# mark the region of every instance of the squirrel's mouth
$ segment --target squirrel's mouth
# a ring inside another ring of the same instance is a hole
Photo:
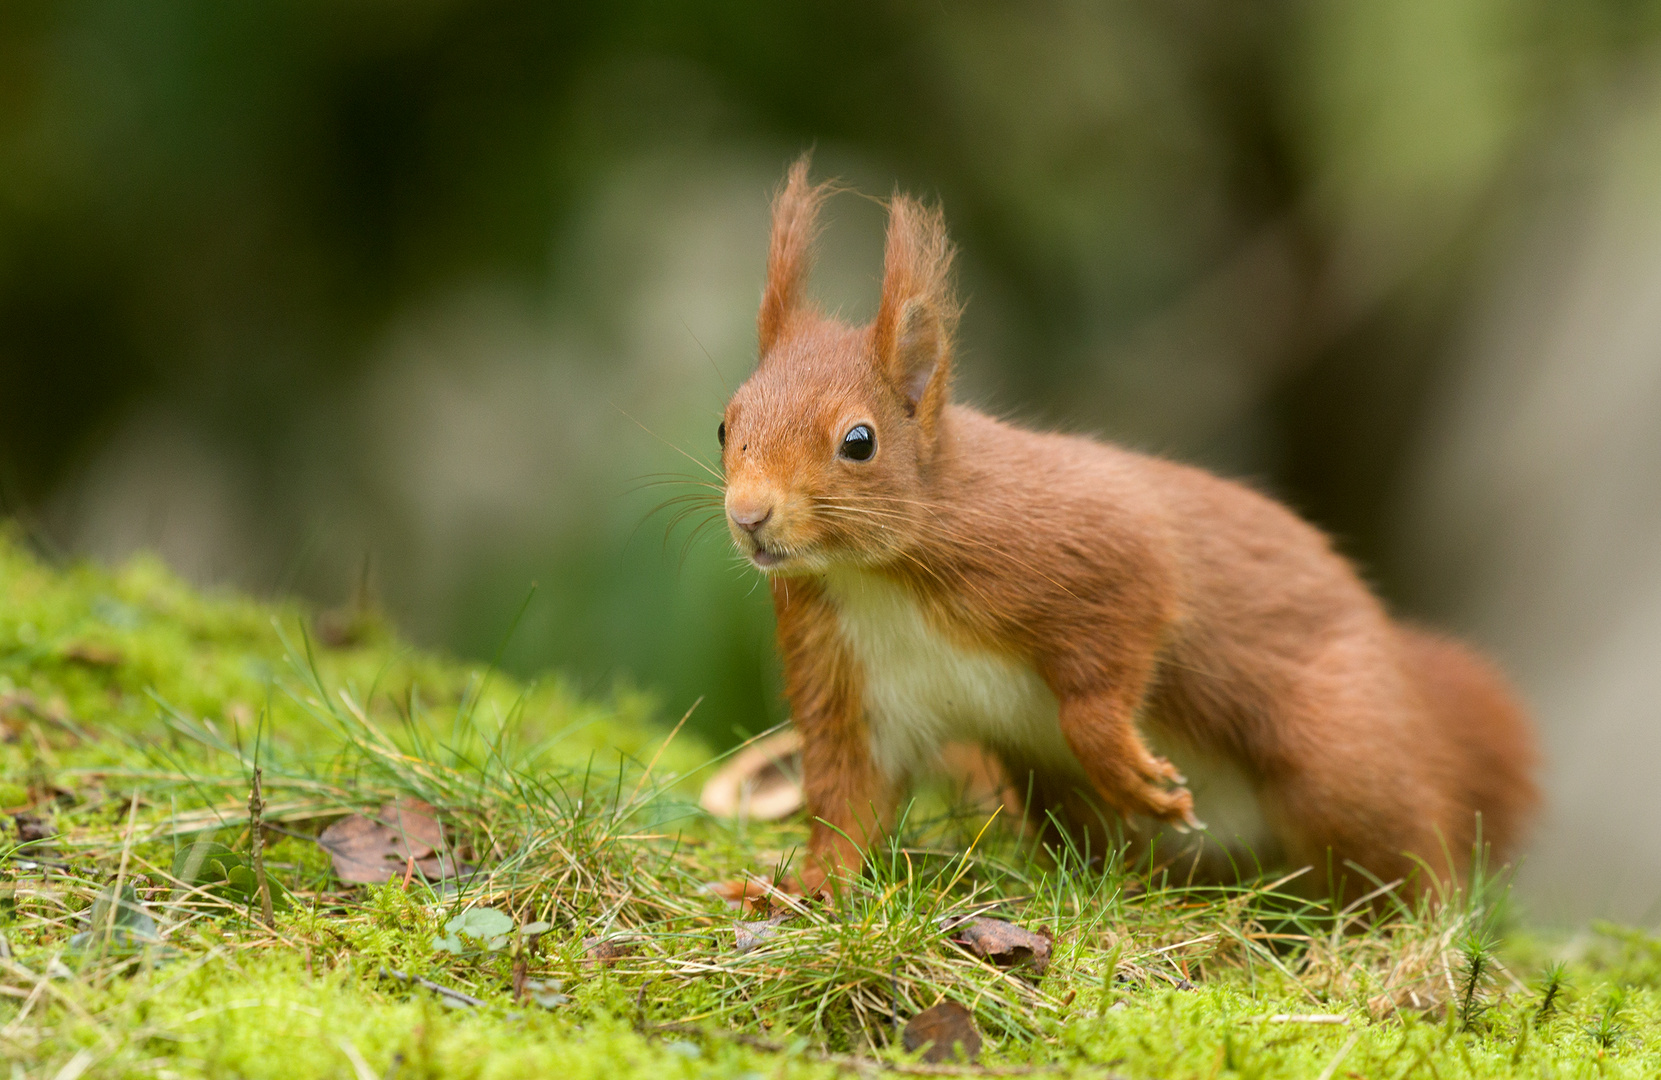
[[[776,567],[788,559],[788,554],[782,551],[770,548],[758,542],[749,555],[753,563],[764,570]]]

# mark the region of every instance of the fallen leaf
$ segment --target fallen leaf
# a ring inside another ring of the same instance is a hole
[[[631,955],[637,951],[638,945],[625,940],[588,937],[583,942],[585,953],[584,964],[590,966],[611,964],[624,957]]]
[[[974,1024],[972,1014],[960,1004],[948,1000],[939,1003],[914,1016],[902,1029],[902,1044],[908,1052],[922,1051],[922,1061],[930,1063],[940,1063],[961,1054],[969,1063],[977,1060],[983,1039]]]
[[[408,843],[408,850],[400,853],[406,857],[423,858],[444,846],[442,829],[435,816],[436,810],[430,805],[419,800],[406,798],[396,803],[388,803],[381,808],[381,821],[399,837],[400,843]],[[424,847],[425,851],[418,851],[417,847]]]
[[[377,884],[391,879],[395,868],[393,847],[398,839],[389,830],[365,817],[353,814],[332,823],[319,835],[317,843],[331,854],[336,875],[345,882]]]
[[[723,900],[732,911],[771,917],[779,913],[799,913],[803,898],[799,880],[793,875],[775,879],[751,875],[746,877],[714,882],[705,886],[705,890]]]
[[[334,822],[319,835],[317,842],[331,854],[337,876],[347,883],[382,884],[405,870],[412,859],[425,877],[434,880],[457,876],[461,869],[443,848],[444,844],[442,828],[436,819],[434,807],[418,800],[405,799],[382,806],[377,820],[355,813]]]
[[[1051,957],[1052,941],[1047,930],[1036,933],[1009,922],[983,917],[974,917],[956,922],[947,921],[946,929],[951,932],[952,940],[977,956],[1005,968],[1029,967],[1035,976],[1042,976],[1047,969]]]
[[[50,840],[56,832],[48,818],[28,813],[13,814],[13,820],[17,828],[19,843],[39,843]]]

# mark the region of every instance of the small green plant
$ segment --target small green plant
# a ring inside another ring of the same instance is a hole
[[[1459,1031],[1468,1032],[1489,1009],[1488,991],[1492,982],[1497,941],[1485,929],[1469,932],[1459,943],[1457,1020]]]
[[[1554,1013],[1565,990],[1567,966],[1563,961],[1554,961],[1545,968],[1540,979],[1540,1003],[1535,1013],[1535,1021],[1540,1022],[1548,1020]]]
[[[1612,1050],[1625,1038],[1627,1031],[1625,1020],[1627,1005],[1627,992],[1625,987],[1617,985],[1609,988],[1604,995],[1603,1003],[1594,1023],[1585,1030],[1587,1034],[1600,1051],[1606,1053]]]
[[[214,896],[248,904],[255,903],[259,893],[256,874],[246,859],[223,844],[207,840],[199,840],[182,847],[171,862],[171,874],[180,884],[179,895],[174,902],[189,904],[195,897]],[[278,883],[268,883],[275,910],[285,910],[289,903],[288,891]]]
[[[459,955],[471,952],[498,952],[507,946],[515,925],[511,917],[492,907],[472,907],[445,923],[445,933],[434,945],[434,950]]]

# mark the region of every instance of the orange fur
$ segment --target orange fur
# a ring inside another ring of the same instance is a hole
[[[1535,802],[1533,732],[1499,674],[1463,647],[1398,625],[1318,530],[1266,496],[1203,471],[1083,438],[1025,430],[949,402],[956,304],[949,281],[952,252],[940,213],[902,195],[891,202],[882,298],[873,324],[854,328],[821,316],[802,295],[823,187],[810,184],[804,157],[775,200],[768,283],[758,320],[762,360],[725,410],[723,460],[729,521],[736,545],[770,576],[793,718],[804,737],[804,785],[813,823],[807,885],[857,865],[860,849],[880,837],[912,772],[927,765],[902,753],[919,732],[976,732],[1038,814],[1053,810],[1088,832],[1098,802],[1122,815],[1193,827],[1202,815],[1177,768],[1150,749],[1145,732],[1223,761],[1246,777],[1283,857],[1322,870],[1350,862],[1385,880],[1409,875],[1416,860],[1463,875],[1477,824],[1501,858],[1514,850]],[[859,424],[876,435],[869,460],[846,457],[842,439]]]

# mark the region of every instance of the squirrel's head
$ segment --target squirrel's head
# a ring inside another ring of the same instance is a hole
[[[727,521],[738,549],[763,571],[791,574],[820,572],[838,565],[875,566],[900,557],[927,529],[930,468],[939,450],[951,371],[952,337],[958,311],[948,280],[953,254],[940,212],[902,195],[890,202],[882,293],[876,318],[867,326],[851,327],[822,315],[804,298],[818,209],[830,185],[809,183],[807,157],[796,162],[774,201],[767,278],[758,320],[760,361],[756,370],[731,398],[720,427]]]

